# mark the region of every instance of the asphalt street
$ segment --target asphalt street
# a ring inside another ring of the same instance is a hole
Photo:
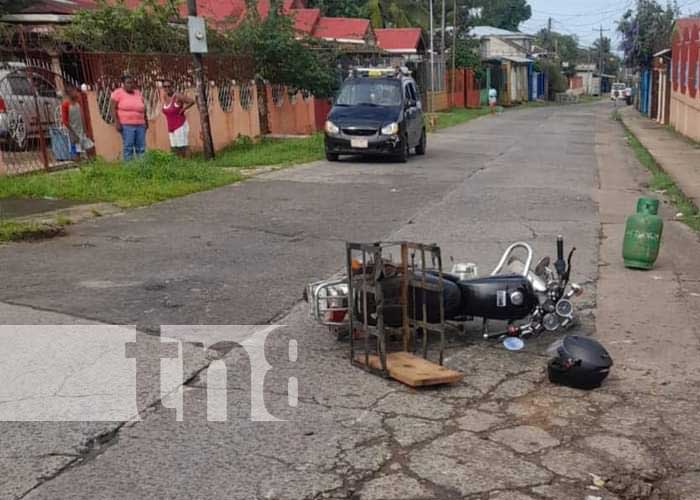
[[[300,294],[306,282],[332,275],[342,267],[346,240],[363,241],[397,238],[440,243],[445,257],[478,263],[481,274],[488,274],[508,244],[521,239],[532,243],[538,256],[552,255],[557,233],[577,248],[572,279],[586,286],[575,333],[602,335],[611,344],[626,339],[614,331],[626,318],[596,317],[602,245],[618,240],[603,230],[610,217],[618,224],[624,212],[620,192],[605,191],[601,174],[615,168],[612,157],[631,168],[627,197],[643,192],[638,169],[623,141],[619,126],[610,120],[610,103],[523,109],[487,117],[431,135],[426,157],[412,157],[407,164],[353,159],[334,163],[320,162],[270,173],[235,185],[75,225],[66,237],[40,243],[0,246],[3,274],[0,305],[6,324],[137,324],[147,350],[159,325],[201,325],[280,324],[263,346],[270,370],[264,380],[264,406],[278,421],[252,421],[250,352],[233,346],[203,353],[193,345],[187,348],[182,422],[158,400],[158,391],[149,386],[139,392],[140,420],[131,422],[2,422],[0,498],[199,498],[282,499],[327,498],[398,499],[411,498],[520,500],[550,498],[627,498],[633,488],[661,493],[677,489],[673,480],[693,485],[692,448],[685,461],[669,462],[659,450],[667,438],[692,433],[688,426],[636,437],[629,427],[648,427],[662,416],[634,422],[641,398],[653,396],[659,406],[688,383],[681,375],[660,388],[653,377],[640,378],[634,363],[655,358],[649,344],[629,358],[615,346],[622,368],[605,388],[588,394],[552,386],[544,379],[545,349],[554,338],[547,335],[529,342],[524,352],[512,353],[478,338],[478,327],[451,339],[446,365],[465,371],[463,383],[421,392],[368,374],[348,364],[348,347],[311,322]],[[226,398],[227,419],[218,422],[207,420],[207,399],[213,395]],[[617,269],[608,292],[616,297],[640,286]],[[676,249],[697,243],[683,228],[670,229]],[[676,348],[679,357],[690,342],[696,350],[697,334],[690,330]],[[698,401],[690,396],[674,407],[675,419]],[[605,477],[606,486],[596,486],[590,473]],[[138,374],[149,381],[158,366]],[[290,398],[292,384],[298,384],[298,402]],[[614,248],[605,254],[612,266]],[[201,370],[214,360],[216,369]]]

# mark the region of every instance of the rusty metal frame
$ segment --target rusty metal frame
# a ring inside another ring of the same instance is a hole
[[[421,331],[421,356],[428,358],[428,338],[432,333],[438,336],[439,365],[443,365],[445,341],[445,316],[443,296],[442,263],[441,249],[436,245],[400,241],[394,242],[360,243],[346,242],[346,260],[348,281],[350,345],[350,362],[368,371],[384,376],[388,376],[387,363],[392,333],[401,336],[401,351],[417,353],[417,333]],[[399,302],[401,313],[401,326],[397,328],[385,325],[384,320],[385,299],[381,284],[381,279],[388,264],[399,271]],[[428,323],[426,295],[430,292],[439,294],[439,323]],[[376,315],[376,325],[370,324],[367,312],[368,295],[374,296]],[[391,261],[387,251],[399,248],[400,252],[400,262]],[[377,370],[370,365],[370,355],[379,357],[380,366]],[[432,272],[439,278],[435,284],[426,280],[427,272]],[[416,307],[418,294],[421,294],[422,310],[417,315]],[[360,268],[352,261],[359,261]],[[414,314],[411,318],[411,304]]]

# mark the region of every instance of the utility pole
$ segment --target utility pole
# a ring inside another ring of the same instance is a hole
[[[599,47],[598,49],[599,53],[599,57],[598,66],[599,74],[602,75],[604,71],[603,58],[603,33],[611,30],[607,29],[604,29],[601,24],[599,30],[594,29],[593,31],[599,31],[600,35],[599,40]]]
[[[442,0],[441,11],[441,55],[444,59],[445,47],[445,41],[446,19],[446,5],[445,0]]]
[[[457,1],[453,0],[453,22],[452,45],[452,69],[451,92],[454,97],[455,88],[456,68],[456,50],[457,22]]]
[[[203,63],[203,57],[202,52],[193,50],[192,41],[190,43],[190,49],[192,53],[195,79],[196,93],[196,98],[200,119],[202,135],[204,159],[209,160],[214,159],[214,150],[210,124],[207,97],[205,89],[206,81]],[[187,0],[188,15],[191,19],[197,17],[197,11],[196,0]],[[206,40],[206,31],[195,34],[195,38]]]
[[[430,90],[431,94],[429,98],[430,112],[433,112],[433,98],[435,87],[434,47],[434,37],[433,14],[433,0],[429,0],[430,32]]]

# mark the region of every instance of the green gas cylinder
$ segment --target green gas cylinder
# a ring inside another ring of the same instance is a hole
[[[648,269],[652,268],[658,256],[663,228],[663,221],[658,215],[659,202],[656,198],[640,197],[637,203],[637,213],[627,218],[623,246],[623,253],[624,265],[629,268]]]

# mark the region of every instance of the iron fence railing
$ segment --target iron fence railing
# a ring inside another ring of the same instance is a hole
[[[62,124],[60,108],[66,84],[95,90],[100,118],[108,123],[114,123],[110,103],[111,92],[120,85],[122,76],[128,72],[135,80],[143,95],[149,120],[157,117],[160,112],[160,86],[163,80],[169,80],[181,91],[191,93],[194,86],[194,71],[190,55],[157,54],[87,53],[73,50],[60,44],[51,44],[51,38],[30,30],[18,29],[0,33],[0,109],[5,110],[0,116],[0,175],[25,173],[62,166],[76,158],[70,153],[68,135]],[[208,82],[206,87],[207,101],[210,107],[216,98],[223,112],[231,112],[236,97],[243,109],[249,109],[253,102],[254,64],[249,57],[226,55],[210,55],[203,58]]]

